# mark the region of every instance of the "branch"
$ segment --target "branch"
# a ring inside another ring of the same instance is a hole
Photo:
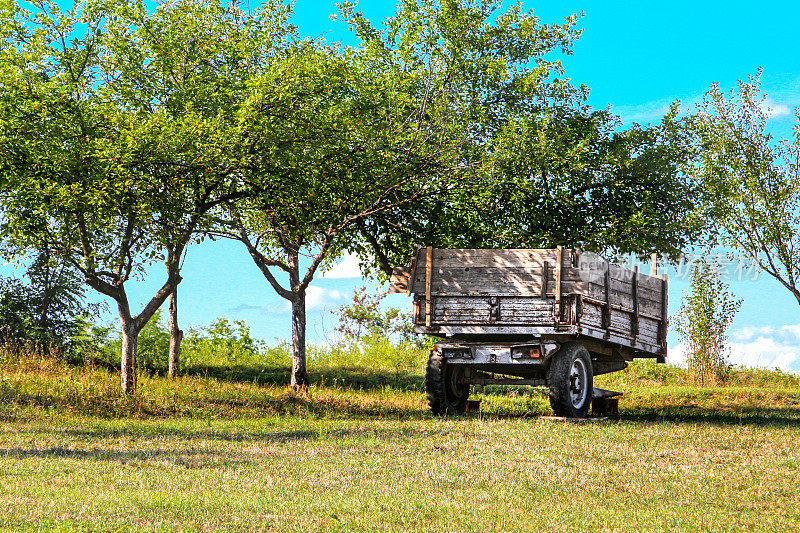
[[[294,301],[294,296],[292,292],[282,287],[268,267],[272,266],[276,266],[287,272],[291,272],[289,266],[282,262],[268,258],[258,251],[253,245],[239,216],[230,205],[231,217],[239,231],[238,240],[244,244],[256,264],[278,295],[290,301]]]
[[[363,219],[358,219],[356,223],[360,232],[367,242],[372,248],[379,267],[387,276],[391,276],[393,269],[388,258],[381,248],[380,244],[375,236],[367,230],[368,229],[364,223]]]

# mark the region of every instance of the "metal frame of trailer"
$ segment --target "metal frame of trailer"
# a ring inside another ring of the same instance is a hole
[[[609,392],[592,388],[593,376],[624,369],[633,358],[653,358],[664,363],[667,346],[668,277],[656,275],[655,262],[650,275],[614,264],[596,255],[566,248],[489,250],[435,249],[429,247],[418,250],[409,267],[395,268],[390,291],[413,295],[413,315],[416,332],[441,338],[432,351],[426,382],[431,409],[440,414],[459,413],[465,408],[470,384],[490,384],[548,385],[554,410],[564,416],[585,416],[593,396],[606,398]]]

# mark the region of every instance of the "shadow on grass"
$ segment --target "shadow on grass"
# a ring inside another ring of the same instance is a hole
[[[100,449],[96,448],[86,449],[67,448],[57,446],[41,448],[13,448],[0,450],[0,457],[7,459],[20,459],[31,458],[54,459],[58,458],[97,461],[116,462],[124,465],[131,464],[162,464],[166,463],[191,469],[195,469],[225,466],[242,466],[252,464],[256,461],[246,457],[250,454],[226,452],[211,450],[200,450],[196,448],[176,449],[151,448],[144,450]]]
[[[309,378],[312,385],[322,387],[337,387],[349,390],[373,391],[388,388],[401,391],[424,391],[424,376],[403,370],[374,369],[361,367],[337,367],[309,370]],[[208,365],[194,365],[183,371],[183,375],[211,378],[223,381],[282,387],[290,383],[290,370],[286,367],[267,367],[239,366],[224,367]]]
[[[160,394],[149,396],[146,390],[128,398],[115,391],[99,395],[85,396],[13,389],[5,389],[0,396],[0,421],[10,422],[39,419],[55,414],[93,416],[106,419],[165,419],[184,418],[206,420],[218,419],[223,420],[288,416],[302,418],[349,419],[388,419],[401,420],[429,418],[428,410],[403,396],[397,402],[395,393],[389,392],[385,397],[380,391],[370,395],[339,394],[328,389],[321,393],[297,394],[287,390],[262,394],[244,394],[238,397],[235,390],[215,397],[214,392],[205,395],[182,391],[173,397]]]
[[[674,405],[659,407],[637,407],[622,409],[616,420],[635,422],[661,422],[715,425],[726,426],[736,425],[761,427],[766,426],[800,427],[800,409],[791,407],[740,407],[729,409],[719,409],[704,407],[693,407]]]

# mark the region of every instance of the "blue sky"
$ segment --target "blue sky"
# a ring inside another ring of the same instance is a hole
[[[626,123],[658,121],[671,101],[678,99],[690,105],[696,104],[713,81],[728,89],[763,66],[762,84],[775,114],[769,124],[777,136],[790,136],[796,107],[800,105],[800,44],[797,39],[800,2],[625,2],[572,0],[559,2],[522,2],[545,22],[557,22],[573,12],[585,12],[579,24],[585,31],[575,47],[573,56],[563,58],[567,74],[577,84],[585,84],[591,89],[590,104],[601,109],[609,105]],[[289,338],[290,317],[287,304],[272,291],[241,245],[229,242],[208,242],[190,249],[187,255],[180,292],[182,326],[207,324],[219,316],[247,320],[256,336],[270,341]],[[732,290],[745,301],[731,331],[732,362],[750,365],[775,366],[800,373],[800,305],[782,286],[763,275],[756,281],[731,279]],[[346,258],[330,275],[316,279],[309,294],[309,340],[322,342],[336,325],[330,311],[345,302],[354,289],[364,284],[352,258]],[[297,0],[295,21],[303,34],[351,43],[345,26],[328,18],[335,10],[334,1]],[[156,269],[152,278],[129,287],[133,307],[141,306],[161,280],[161,269]],[[392,2],[361,1],[359,8],[375,23],[394,12]],[[671,268],[670,311],[676,312],[688,283]],[[670,357],[679,362],[682,350],[673,331],[670,335]],[[409,305],[407,297],[394,295],[388,303],[400,307]],[[0,274],[12,271],[10,266],[0,266]]]

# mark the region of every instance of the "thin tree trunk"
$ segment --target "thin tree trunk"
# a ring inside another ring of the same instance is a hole
[[[294,390],[307,389],[309,385],[309,380],[306,365],[306,320],[305,291],[294,293],[294,299],[292,302],[292,359],[291,386]]]
[[[132,318],[128,317],[122,319],[122,339],[121,362],[121,388],[124,394],[134,394],[136,387],[136,352],[138,336],[139,331],[135,329]]]
[[[170,337],[168,374],[171,379],[175,377],[179,374],[181,344],[183,336],[183,331],[179,329],[178,322],[177,286],[170,295],[169,310],[169,327]]]

